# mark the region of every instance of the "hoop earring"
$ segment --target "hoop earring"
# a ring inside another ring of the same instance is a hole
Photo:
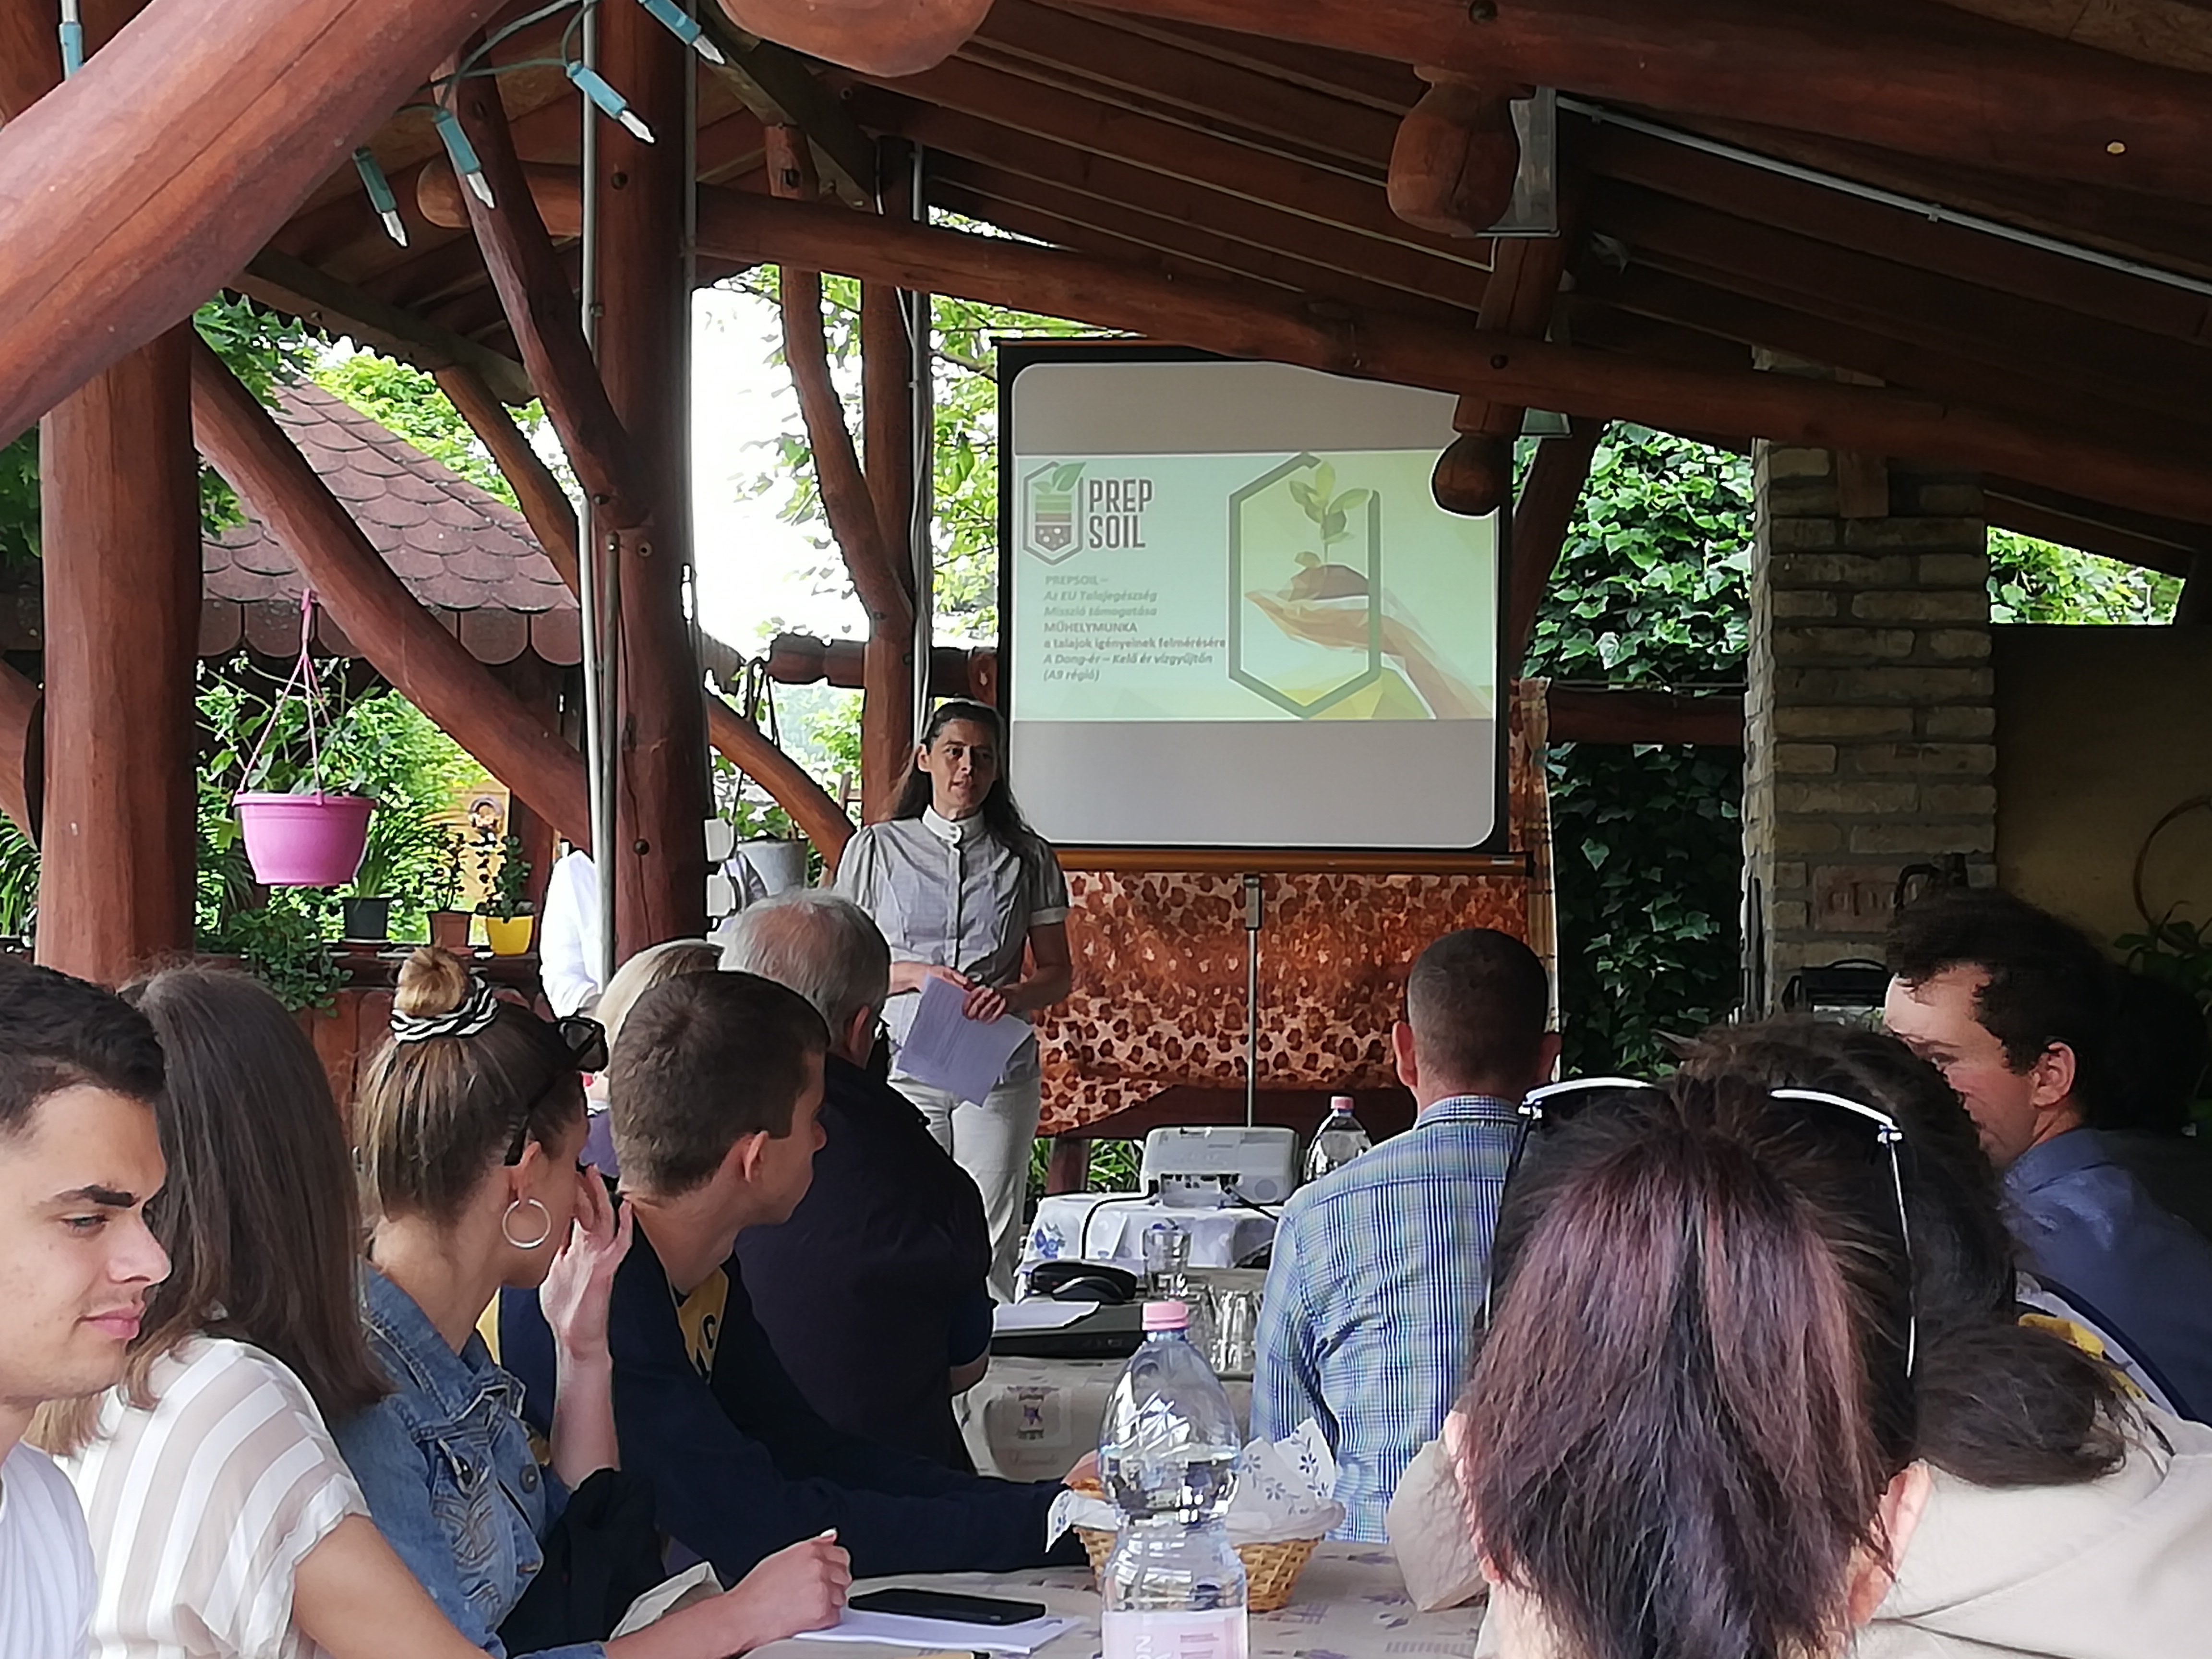
[[[553,1228],[550,1212],[540,1200],[532,1198],[512,1201],[502,1215],[501,1230],[503,1237],[511,1246],[529,1251],[542,1247],[550,1237]],[[537,1237],[528,1239],[518,1238],[512,1229],[512,1220],[516,1212],[526,1206],[535,1208],[544,1221]]]

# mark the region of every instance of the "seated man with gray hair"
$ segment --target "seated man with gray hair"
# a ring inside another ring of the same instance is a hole
[[[888,992],[890,949],[873,921],[853,902],[822,890],[777,894],[740,912],[726,932],[722,966],[761,975],[800,994],[821,1015],[830,1030],[821,1118],[827,1142],[815,1158],[811,1188],[787,1222],[744,1231],[734,1250],[757,1316],[785,1367],[817,1412],[838,1428],[963,1469],[970,1467],[951,1409],[951,1395],[974,1385],[987,1364],[992,1306],[986,1283],[992,1247],[976,1184],[933,1139],[918,1109],[866,1067]]]

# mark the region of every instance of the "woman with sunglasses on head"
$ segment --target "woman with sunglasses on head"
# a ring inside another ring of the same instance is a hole
[[[1453,1431],[1469,1524],[1498,1590],[1480,1650],[1515,1656],[1819,1656],[1850,1651],[1857,1659],[2081,1658],[2185,1651],[2212,1614],[2212,1584],[2171,1565],[2212,1547],[2212,1432],[2128,1401],[2114,1372],[2040,1322],[2023,1322],[1991,1175],[1966,1114],[1936,1074],[1886,1036],[1807,1024],[1778,1023],[1709,1035],[1666,1089],[1564,1089],[1538,1100],[1541,1120],[1504,1200],[1494,1322]]]
[[[374,1226],[363,1297],[370,1342],[394,1385],[390,1396],[336,1427],[377,1524],[464,1634],[495,1656],[507,1651],[500,1632],[547,1564],[546,1547],[576,1487],[617,1462],[606,1324],[609,1290],[631,1237],[629,1215],[617,1216],[602,1180],[579,1166],[586,1130],[580,1073],[605,1066],[605,1042],[592,1021],[566,1019],[556,1027],[494,995],[448,953],[422,948],[401,969],[390,1042],[370,1065],[357,1107],[360,1153]],[[733,1590],[667,1615],[636,1635],[605,1640],[623,1609],[560,1595],[527,1613],[532,1638],[552,1628],[562,1655],[714,1659],[836,1620],[848,1580],[843,1552],[829,1539],[810,1540],[765,1561]],[[495,1364],[477,1328],[483,1310],[502,1288],[536,1290],[554,1334],[560,1382],[549,1472],[538,1465],[520,1414],[520,1386]],[[569,1583],[599,1582],[608,1565],[576,1558],[635,1542],[615,1519],[611,1530],[568,1528]]]
[[[154,1025],[166,1057],[166,1082],[155,1109],[167,1179],[148,1213],[174,1269],[149,1297],[122,1385],[104,1395],[45,1407],[33,1434],[64,1464],[87,1510],[100,1580],[89,1652],[106,1659],[475,1659],[478,1650],[453,1627],[378,1532],[325,1424],[375,1401],[386,1385],[360,1327],[354,1290],[359,1220],[352,1170],[324,1071],[305,1034],[269,992],[241,974],[186,967],[161,972],[125,992]]]

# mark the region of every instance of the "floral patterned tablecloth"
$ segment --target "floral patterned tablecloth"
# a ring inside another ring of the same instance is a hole
[[[1384,1547],[1323,1541],[1297,1582],[1290,1604],[1279,1612],[1250,1616],[1250,1659],[1466,1659],[1473,1654],[1483,1613],[1481,1603],[1424,1614],[1413,1606],[1394,1558]],[[854,1584],[854,1592],[894,1583],[1046,1601],[1053,1613],[1079,1619],[1078,1626],[1040,1650],[1036,1659],[1101,1659],[1097,1596],[1085,1569],[1054,1569],[1003,1574],[908,1575]],[[916,1659],[913,1650],[871,1645],[786,1641],[755,1650],[755,1659]]]

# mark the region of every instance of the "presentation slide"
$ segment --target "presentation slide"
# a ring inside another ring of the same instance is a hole
[[[1449,849],[1480,847],[1494,830],[1498,753],[1498,523],[1445,514],[1432,501],[1430,473],[1453,434],[1451,398],[1279,366],[1158,356],[1157,348],[1115,348],[1031,360],[1008,344],[1004,520],[1007,527],[1006,677],[1017,792],[1041,831],[1057,842],[1121,846]]]

